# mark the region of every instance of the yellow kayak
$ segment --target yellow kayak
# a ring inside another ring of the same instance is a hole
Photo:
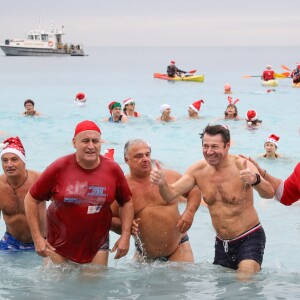
[[[275,87],[273,86],[278,86],[279,82],[278,84],[278,80],[274,79],[275,80],[262,81],[262,85],[265,86],[270,86]]]
[[[180,77],[178,76],[174,77],[170,77],[166,74],[158,73],[154,73],[154,78],[162,79],[172,81],[187,81],[200,82],[204,82],[204,75],[187,75]]]

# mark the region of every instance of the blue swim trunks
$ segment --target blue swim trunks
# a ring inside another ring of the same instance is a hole
[[[17,240],[10,234],[7,232],[6,231],[3,237],[1,241],[0,239],[0,251],[22,251],[35,250],[34,243],[24,243]]]
[[[261,265],[263,260],[266,238],[264,230],[261,224],[259,224],[254,227],[243,234],[233,239],[229,240],[223,240],[217,236],[215,242],[215,256],[213,264],[220,265],[224,267],[231,268],[236,270],[239,264],[242,260],[249,259],[254,260]]]

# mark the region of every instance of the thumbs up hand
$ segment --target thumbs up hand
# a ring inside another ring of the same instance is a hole
[[[245,159],[243,162],[243,168],[240,172],[240,177],[243,182],[250,185],[256,182],[256,174],[253,172],[251,170],[248,166],[248,161]]]
[[[160,163],[159,165],[158,161],[155,161],[155,163],[156,167],[153,168],[150,174],[150,179],[151,183],[158,185],[162,185],[165,181],[165,175],[162,169],[161,168]]]

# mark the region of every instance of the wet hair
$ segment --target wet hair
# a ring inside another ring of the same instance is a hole
[[[29,99],[28,99],[24,102],[24,106],[25,108],[26,104],[30,103],[31,104],[34,106],[35,105],[33,100]]]
[[[145,140],[139,139],[130,139],[132,140],[128,140],[125,144],[124,149],[124,157],[126,157],[129,149],[131,146],[139,144],[147,145],[149,148],[151,154],[151,147]]]
[[[237,109],[236,105],[232,104],[229,104],[226,108],[225,112],[224,113],[226,119],[228,116],[227,108],[228,109],[230,107],[234,108],[235,110],[234,117],[237,117],[238,113],[238,109]]]
[[[247,123],[251,123],[251,125],[256,125],[258,123],[262,123],[262,120],[256,119],[257,120],[250,121],[246,120]]]
[[[203,143],[203,138],[205,134],[212,136],[214,136],[220,134],[224,143],[224,148],[226,145],[226,144],[230,142],[230,132],[228,128],[224,125],[209,125],[209,124],[204,128],[202,133],[200,133],[200,137],[202,140],[202,145]]]

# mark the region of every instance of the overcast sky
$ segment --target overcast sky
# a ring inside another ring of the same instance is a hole
[[[0,13],[0,42],[3,43],[5,38],[23,38],[28,30],[37,28],[40,20],[43,28],[47,27],[52,22],[59,26],[64,25],[64,30],[66,34],[65,41],[82,43],[86,46],[152,46],[156,47],[175,46],[264,46],[268,45],[285,46],[295,46],[300,45],[300,1],[268,0],[252,0],[248,1],[240,0],[151,0],[147,1],[141,0],[54,0],[50,1],[40,0],[1,0]]]

